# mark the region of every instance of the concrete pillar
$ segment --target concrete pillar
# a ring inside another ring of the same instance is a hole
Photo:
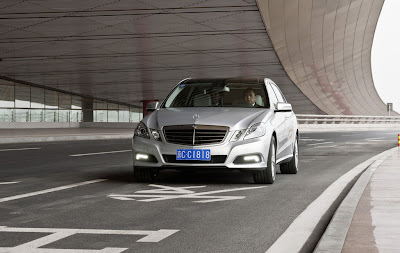
[[[83,98],[82,104],[83,122],[93,122],[94,119],[93,114],[93,99],[87,98]]]

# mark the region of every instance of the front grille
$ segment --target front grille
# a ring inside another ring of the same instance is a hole
[[[181,125],[179,126],[167,126],[163,128],[164,135],[167,142],[170,143],[185,145],[193,145],[191,146],[200,145],[222,143],[229,129],[228,127],[220,126],[195,125]]]
[[[198,160],[178,160],[176,159],[176,155],[163,155],[165,162],[170,163],[178,163],[203,164],[207,164],[224,163],[227,157],[226,155],[212,155],[210,161]]]

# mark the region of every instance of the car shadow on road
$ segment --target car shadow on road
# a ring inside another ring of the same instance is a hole
[[[251,174],[243,173],[236,171],[181,171],[167,170],[160,172],[154,183],[171,184],[254,184],[254,182]]]
[[[250,173],[245,173],[237,171],[186,171],[168,170],[164,170],[159,173],[157,178],[152,182],[148,182],[146,183],[161,184],[254,184],[253,178]],[[111,182],[132,183],[143,183],[136,180],[133,176],[132,168],[124,166],[117,168],[113,168],[112,170],[104,172],[99,172],[96,177],[99,178],[106,179]]]

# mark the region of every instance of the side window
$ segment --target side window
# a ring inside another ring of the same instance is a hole
[[[283,102],[286,103],[286,100],[283,95],[279,89],[275,84],[271,84],[272,87],[277,97],[279,102]]]
[[[268,83],[267,88],[268,86],[268,91],[270,99],[272,104],[275,105],[278,101],[278,99],[272,87],[272,84],[270,83]]]

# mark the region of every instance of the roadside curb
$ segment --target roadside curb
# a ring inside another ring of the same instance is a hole
[[[27,143],[50,142],[71,141],[94,140],[98,140],[121,139],[129,139],[133,137],[133,133],[131,134],[118,134],[96,135],[80,135],[58,136],[48,136],[26,137],[22,137],[4,138],[0,138],[0,144],[4,144]]]
[[[350,183],[369,167],[373,168],[374,166],[370,166],[376,161],[382,159],[383,157],[387,158],[396,147],[381,153],[356,166],[334,182],[316,199],[295,219],[287,229],[266,252],[269,253],[292,252],[301,252],[306,245],[308,240],[312,235],[314,231],[323,217],[329,210]],[[336,231],[333,231],[333,236],[335,236]],[[359,199],[357,199],[355,205],[357,205]],[[319,251],[323,253],[328,251]],[[331,250],[328,252],[336,252]],[[348,201],[353,200],[349,198]]]
[[[361,198],[364,191],[376,169],[382,164],[382,162],[392,155],[393,152],[399,148],[396,147],[382,153],[380,158],[377,160],[370,166],[366,170],[357,181],[343,201],[335,213],[328,227],[324,233],[314,252],[322,253],[327,252],[341,252],[345,242],[346,238],[348,232],[358,203]]]

